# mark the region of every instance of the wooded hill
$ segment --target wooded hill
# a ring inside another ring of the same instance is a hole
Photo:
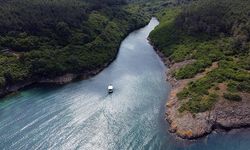
[[[136,14],[127,9],[127,5],[125,1],[121,0],[35,0],[0,0],[0,87],[4,88],[15,83],[37,78],[46,77],[50,78],[67,73],[80,73],[95,69],[114,59],[118,50],[119,45],[124,36],[133,30],[146,24],[146,21],[142,14]]]
[[[156,47],[159,49],[174,63],[192,59],[196,61],[179,69],[172,73],[172,76],[179,80],[195,77],[198,73],[204,72],[205,69],[211,66],[213,62],[218,63],[218,68],[214,69],[203,77],[193,82],[190,82],[186,88],[181,92],[177,94],[182,104],[180,111],[189,111],[193,113],[203,112],[211,109],[222,93],[224,98],[228,100],[239,101],[242,99],[241,95],[245,92],[250,93],[250,37],[250,1],[246,0],[199,0],[183,7],[176,7],[171,9],[167,9],[157,14],[160,19],[160,25],[150,34],[150,38]],[[226,91],[224,91],[218,87],[219,84],[227,86]]]

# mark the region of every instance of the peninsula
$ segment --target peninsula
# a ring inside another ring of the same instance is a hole
[[[157,14],[161,24],[149,35],[151,42],[155,47],[167,66],[170,68],[167,73],[167,80],[172,84],[172,89],[166,104],[166,118],[170,125],[169,131],[174,133],[181,138],[194,139],[205,135],[218,128],[227,129],[246,127],[250,127],[250,37],[250,24],[249,15],[250,5],[249,1],[243,0],[236,1],[230,0],[209,0],[207,1],[195,1],[188,5],[181,7],[166,8],[166,9]]]

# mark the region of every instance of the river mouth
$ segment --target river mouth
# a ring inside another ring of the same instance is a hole
[[[0,104],[0,149],[88,149],[92,150],[101,149],[107,150],[120,149],[161,149],[178,150],[182,149],[189,150],[225,149],[229,150],[238,149],[248,149],[250,138],[246,132],[239,134],[234,132],[219,134],[213,134],[207,137],[193,142],[181,141],[176,141],[175,137],[167,132],[168,124],[164,121],[165,104],[170,88],[169,84],[165,81],[165,74],[166,68],[147,40],[148,35],[159,23],[154,17],[147,26],[131,33],[122,43],[116,60],[99,74],[92,78],[87,80],[75,82],[59,87],[35,87],[31,89],[24,90],[16,95],[5,98]],[[114,87],[114,93],[108,95],[107,86],[111,83]]]

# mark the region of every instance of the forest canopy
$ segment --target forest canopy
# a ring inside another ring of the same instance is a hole
[[[77,73],[89,71],[99,67],[107,63],[115,57],[120,43],[123,37],[131,31],[145,24],[146,20],[140,12],[136,14],[126,9],[127,5],[124,0],[34,0],[0,0],[0,77],[0,87],[6,87],[15,83],[37,78],[50,78],[67,73]]]

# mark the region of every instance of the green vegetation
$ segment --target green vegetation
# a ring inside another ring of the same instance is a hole
[[[182,105],[179,109],[180,112],[183,112],[187,110],[193,113],[203,112],[208,110],[211,109],[215,102],[216,102],[218,95],[217,95],[213,93],[203,97],[202,98],[198,97],[192,97],[192,99],[191,99],[187,102],[182,104]]]
[[[194,113],[203,112],[212,108],[218,98],[221,89],[218,88],[218,84],[222,83],[227,85],[227,90],[234,93],[228,93],[224,94],[224,98],[239,101],[241,98],[236,94],[239,92],[249,92],[250,75],[249,71],[250,67],[250,21],[249,17],[250,5],[250,1],[244,0],[235,1],[231,0],[210,0],[206,1],[196,1],[189,5],[182,6],[182,7],[169,8],[157,14],[160,20],[160,25],[150,34],[150,38],[154,45],[164,53],[173,63],[193,59],[196,61],[172,72],[172,75],[177,79],[182,79],[193,78],[198,73],[202,72],[214,62],[218,62],[218,67],[214,68],[203,77],[190,83],[179,93],[177,95],[182,104],[180,108],[180,112],[187,111]]]
[[[246,81],[239,82],[231,81],[227,84],[228,88],[228,91],[233,92],[250,92],[250,81],[248,80]]]
[[[207,59],[202,59],[198,60],[192,64],[186,65],[185,67],[180,69],[175,72],[175,77],[178,79],[182,79],[194,77],[196,74],[204,71],[206,67],[210,66],[212,64],[211,60]]]
[[[0,0],[0,69],[0,87],[6,87],[15,83],[32,79],[38,79],[42,77],[50,78],[67,73],[80,73],[89,71],[100,67],[115,58],[118,48],[123,37],[131,31],[146,24],[148,19],[143,14],[134,12],[127,8],[131,7],[122,0],[88,0],[34,0]]]
[[[242,99],[239,95],[231,93],[224,93],[223,96],[224,98],[229,100],[232,101],[241,101]]]
[[[151,15],[156,15],[158,18],[161,15],[165,13],[164,9],[182,5],[190,3],[193,0],[126,0],[134,4],[131,6],[135,8],[137,7],[141,8],[139,9]]]

